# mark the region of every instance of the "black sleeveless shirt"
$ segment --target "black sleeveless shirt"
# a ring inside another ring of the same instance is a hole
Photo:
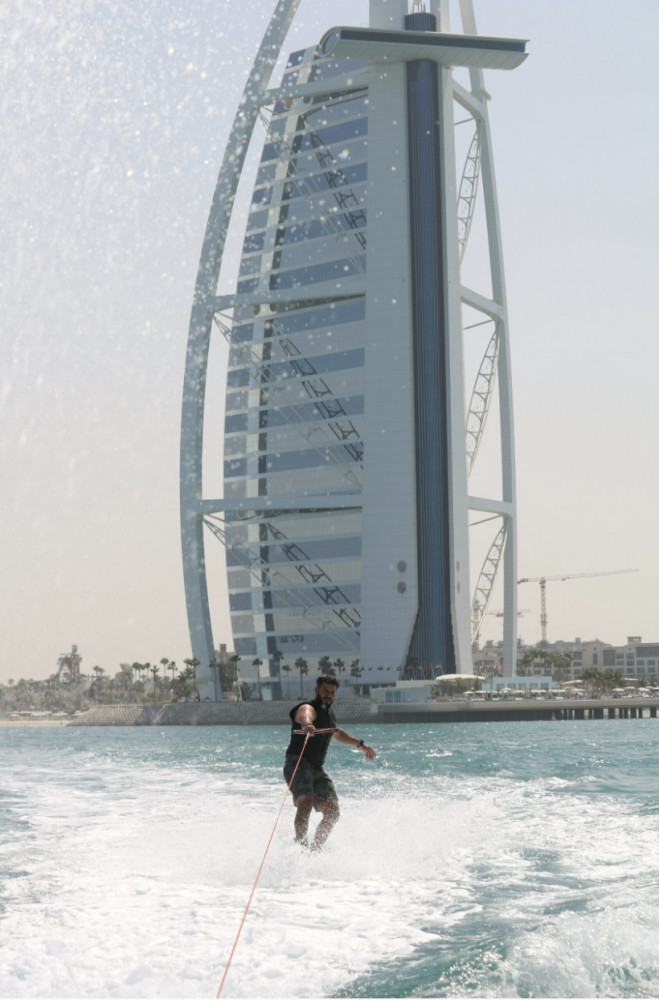
[[[305,741],[305,736],[294,735],[294,730],[299,729],[299,724],[295,722],[295,716],[301,705],[310,704],[316,711],[315,727],[321,729],[338,726],[332,708],[327,709],[317,697],[312,700],[304,701],[295,706],[289,713],[292,721],[291,739],[286,751],[287,755],[293,755],[297,758],[300,754]],[[316,767],[322,768],[332,736],[331,732],[314,736],[308,740],[304,753],[304,759]]]

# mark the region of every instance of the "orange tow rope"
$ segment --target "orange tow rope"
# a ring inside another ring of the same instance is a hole
[[[291,786],[303,755],[310,734],[306,732],[304,743],[291,778],[285,793],[258,871],[246,906],[243,915],[220,985],[216,995],[216,999],[220,997],[238,942],[241,933],[265,862],[266,857],[270,847]],[[320,729],[315,732],[322,732]]]

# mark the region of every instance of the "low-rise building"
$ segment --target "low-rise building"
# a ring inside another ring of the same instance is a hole
[[[612,647],[608,654],[606,666],[618,670],[627,678],[637,681],[644,678],[650,683],[659,682],[659,642],[644,643],[641,636],[629,636],[625,645]]]
[[[583,641],[577,636],[574,641],[559,640],[542,645],[520,648],[520,656],[532,649],[538,649],[538,657],[530,664],[525,664],[526,676],[536,676],[546,672],[549,665],[548,656],[569,656],[570,664],[562,669],[553,671],[555,679],[559,679],[564,682],[579,680],[582,671],[587,668],[594,668],[598,670],[616,669],[625,677],[634,681],[645,679],[648,683],[659,683],[659,642],[643,642],[641,636],[628,636],[626,644],[616,646],[598,639]]]

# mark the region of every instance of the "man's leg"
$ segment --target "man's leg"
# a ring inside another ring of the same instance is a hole
[[[330,833],[340,817],[340,812],[338,799],[334,798],[320,802],[317,807],[323,816],[316,829],[314,847],[319,848],[324,844]]]
[[[304,794],[299,796],[295,799],[296,813],[294,824],[296,838],[300,843],[305,843],[308,829],[309,818],[313,807],[313,794]]]

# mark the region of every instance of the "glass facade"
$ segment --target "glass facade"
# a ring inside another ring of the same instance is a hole
[[[360,503],[351,508],[346,498],[361,491],[364,454],[363,439],[365,335],[364,278],[366,267],[367,98],[365,89],[277,102],[272,112],[254,190],[240,265],[238,291],[255,301],[234,308],[227,386],[225,427],[224,496],[229,499],[247,498],[252,504],[226,517],[227,569],[235,652],[242,657],[270,657],[278,650],[284,658],[359,657],[362,540]],[[290,56],[282,87],[300,81],[329,79],[347,69],[340,61],[316,59],[314,49]],[[268,497],[270,514],[254,511],[254,498]]]

